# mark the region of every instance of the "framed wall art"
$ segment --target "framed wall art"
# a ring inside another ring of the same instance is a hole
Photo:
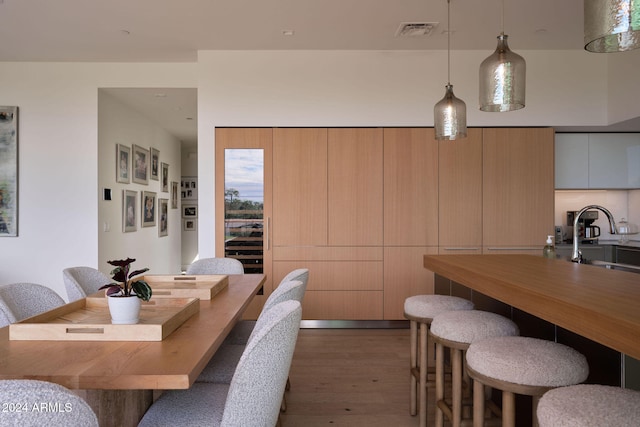
[[[14,237],[18,235],[18,106],[0,106],[0,236],[5,237]]]
[[[174,181],[175,182],[171,182],[171,208],[173,209],[177,209],[178,205],[178,183]]]
[[[197,200],[198,196],[197,195],[197,191],[198,187],[197,182],[197,177],[181,177],[181,198],[184,200]]]
[[[159,237],[168,236],[168,199],[160,198],[158,200],[158,223],[159,221],[158,233]]]
[[[183,231],[196,231],[197,229],[197,220],[195,219],[184,219],[183,222]]]
[[[133,232],[137,230],[137,192],[129,190],[123,190],[123,205],[122,214],[123,232]]]
[[[116,144],[116,182],[121,183],[130,183],[130,179],[131,147],[120,144]]]
[[[139,146],[134,144],[133,147],[133,164],[132,181],[136,183],[148,185],[149,176],[148,174],[149,170],[150,158],[149,150],[147,150]]]
[[[144,191],[140,193],[142,194],[141,199],[142,223],[142,227],[150,227],[156,225],[156,192]]]
[[[183,209],[182,217],[185,218],[197,218],[197,205],[183,205],[182,209]]]
[[[150,148],[150,150],[151,160],[150,158],[151,166],[150,179],[155,180],[159,180],[159,164],[160,166],[159,160],[160,154],[159,150],[158,150],[154,148]]]
[[[169,178],[169,165],[166,163],[161,163],[161,181],[162,191],[164,192],[168,192],[169,190],[168,180]]]

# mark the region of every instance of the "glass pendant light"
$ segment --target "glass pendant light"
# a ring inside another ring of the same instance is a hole
[[[606,53],[627,51],[640,47],[640,0],[584,0],[584,36],[585,50],[597,53]]]
[[[453,87],[450,82],[450,0],[447,0],[448,6],[448,17],[447,30],[448,44],[447,48],[448,60],[448,82],[445,88],[445,96],[434,107],[434,118],[435,138],[438,140],[452,140],[467,137],[466,112],[466,104],[461,100],[455,97],[453,91]]]
[[[526,64],[524,58],[509,49],[507,41],[508,36],[504,34],[504,0],[502,4],[502,33],[497,37],[498,43],[495,52],[483,61],[480,66],[480,92],[479,99],[481,111],[490,112],[506,112],[520,109],[525,107]]]

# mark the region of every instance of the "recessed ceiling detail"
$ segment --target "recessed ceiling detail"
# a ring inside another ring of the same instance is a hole
[[[431,34],[432,30],[436,28],[438,24],[437,22],[402,22],[399,26],[395,34],[396,37],[413,37],[428,36]]]

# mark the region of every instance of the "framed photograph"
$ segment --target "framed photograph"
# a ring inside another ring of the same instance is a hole
[[[141,194],[142,227],[150,227],[156,225],[156,192],[144,191]]]
[[[18,106],[0,106],[0,236],[5,237],[14,237],[18,236],[18,122]]]
[[[152,148],[150,148],[151,158],[150,163],[151,161],[151,166],[150,179],[155,180],[159,180],[159,160],[160,154],[159,150]]]
[[[158,222],[159,220],[158,235],[159,237],[168,236],[168,199],[160,198],[158,200]]]
[[[183,222],[183,231],[196,231],[197,229],[197,220],[195,219],[184,219]]]
[[[133,162],[132,182],[141,184],[148,185],[148,175],[150,160],[150,156],[149,151],[137,145],[133,145]]]
[[[198,196],[197,195],[197,177],[181,177],[181,196],[182,200],[197,200]]]
[[[175,182],[171,182],[171,208],[173,209],[177,209],[178,205],[178,183],[174,181]]]
[[[116,144],[116,182],[121,183],[130,183],[131,147],[120,144]]]
[[[129,190],[123,190],[123,201],[122,216],[123,232],[133,232],[137,230],[137,192]]]
[[[185,218],[197,218],[197,205],[183,205],[182,209],[183,209],[182,213],[182,217]]]
[[[161,179],[162,191],[164,192],[168,192],[169,190],[168,180],[169,178],[169,165],[165,163],[161,163]]]

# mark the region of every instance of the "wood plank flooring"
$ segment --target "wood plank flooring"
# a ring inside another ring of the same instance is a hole
[[[301,329],[290,371],[291,390],[286,393],[287,410],[282,416],[282,427],[351,426],[384,427],[418,427],[418,416],[410,416],[409,335],[409,329]],[[433,405],[429,405],[428,425],[434,425]],[[429,388],[429,397],[433,396],[434,389]]]

